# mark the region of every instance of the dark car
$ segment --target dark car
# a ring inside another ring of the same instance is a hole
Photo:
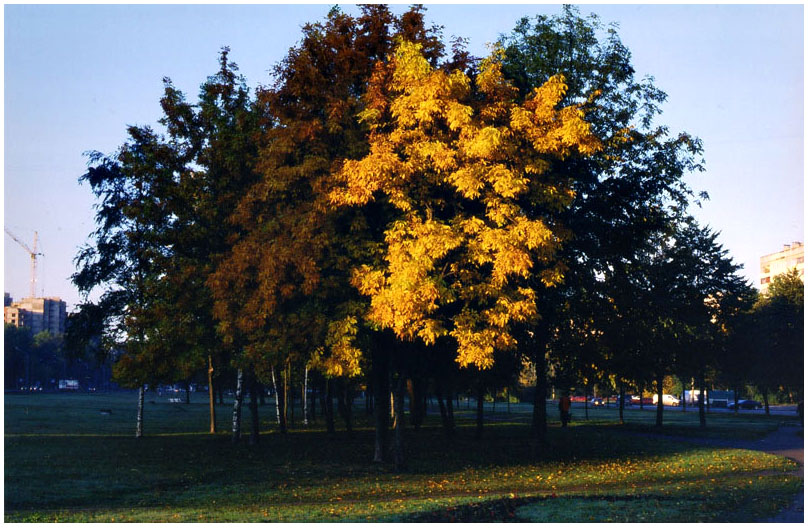
[[[754,400],[738,400],[738,408],[748,410],[761,409],[763,405],[759,402]],[[728,409],[733,410],[735,409],[735,402],[729,402],[727,406]]]
[[[599,398],[593,398],[588,402],[592,405],[597,407],[600,406],[604,406],[604,402],[603,399]]]

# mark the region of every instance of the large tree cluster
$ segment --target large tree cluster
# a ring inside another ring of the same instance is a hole
[[[101,336],[105,349],[119,352],[116,379],[135,388],[207,375],[214,432],[214,386],[235,380],[234,439],[239,438],[242,395],[251,390],[253,405],[261,383],[274,385],[281,429],[286,427],[288,393],[301,381],[304,402],[309,382],[319,390],[329,430],[334,432],[333,400],[350,431],[352,390],[367,388],[376,416],[376,461],[387,457],[389,419],[395,427],[393,462],[403,466],[404,396],[409,393],[411,422],[419,427],[426,392],[437,395],[446,432],[453,434],[453,393],[512,386],[525,362],[532,364],[536,382],[534,426],[540,444],[546,427],[544,404],[549,374],[583,383],[606,380],[620,387],[660,381],[666,374],[683,373],[700,379],[717,366],[719,349],[746,292],[726,251],[686,213],[695,196],[684,182],[686,173],[701,169],[700,141],[686,134],[671,135],[659,121],[664,94],[648,79],[638,80],[616,30],[567,6],[559,16],[524,19],[482,59],[471,57],[458,39],[447,52],[439,28],[428,26],[420,6],[395,16],[386,6],[372,4],[353,17],[334,8],[322,22],[305,25],[301,40],[275,68],[272,82],[252,95],[224,49],[218,72],[204,83],[194,104],[166,79],[161,132],[130,126],[130,139],[113,155],[94,154],[83,178],[98,198],[95,241],[79,253],[74,281],[84,293],[101,288],[100,301],[81,306],[81,313],[96,322],[81,329]],[[252,405],[253,441],[258,441],[257,409]]]

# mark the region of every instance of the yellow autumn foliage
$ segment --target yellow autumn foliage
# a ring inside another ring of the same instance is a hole
[[[537,261],[542,263],[541,281],[549,287],[563,280],[564,267],[553,258],[565,234],[539,217],[529,217],[523,201],[538,200],[550,209],[567,207],[574,196],[567,181],[554,181],[547,173],[552,161],[577,152],[588,155],[602,148],[578,106],[558,108],[566,90],[563,76],[555,75],[520,104],[514,87],[502,76],[500,49],[483,61],[474,83],[463,72],[447,72],[431,67],[416,44],[401,41],[388,63],[388,75],[374,75],[375,82],[392,82],[387,86],[374,86],[369,92],[388,95],[367,100],[367,107],[359,116],[372,128],[370,152],[360,160],[346,160],[334,175],[335,185],[328,197],[334,207],[360,206],[380,199],[396,208],[400,215],[385,228],[384,260],[375,266],[364,265],[353,272],[352,284],[371,299],[367,319],[382,328],[389,328],[401,339],[433,344],[438,337],[449,334],[457,341],[459,364],[490,368],[495,350],[515,346],[511,325],[537,317],[535,291],[525,286]]]

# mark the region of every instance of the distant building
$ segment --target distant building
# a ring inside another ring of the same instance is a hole
[[[66,325],[66,303],[59,298],[26,298],[16,302],[12,302],[4,308],[4,322],[19,327],[30,328],[34,335],[45,330],[55,335],[64,334]],[[11,301],[10,297],[6,298]]]
[[[4,292],[4,307],[6,306],[10,306],[13,300],[8,292]]]
[[[796,268],[798,270],[800,277],[804,277],[804,246],[802,242],[794,242],[790,245],[786,244],[782,250],[778,252],[760,257],[760,287],[762,294],[767,291],[769,285],[776,275],[780,275]]]

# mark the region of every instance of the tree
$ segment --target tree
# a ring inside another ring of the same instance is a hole
[[[213,299],[207,280],[230,249],[233,239],[239,235],[239,226],[229,221],[229,217],[251,185],[257,180],[255,166],[257,155],[256,135],[259,129],[258,116],[244,78],[238,74],[238,66],[229,60],[229,49],[224,47],[219,58],[219,71],[202,84],[197,104],[190,104],[167,78],[161,104],[164,114],[161,120],[167,131],[167,142],[173,149],[178,168],[171,192],[171,211],[175,220],[165,237],[165,245],[172,247],[162,264],[165,271],[160,283],[161,303],[152,311],[154,327],[165,327],[164,336],[171,341],[169,347],[182,357],[178,362],[181,367],[180,376],[187,380],[196,371],[207,369],[211,418],[210,431],[215,433],[214,371],[234,362],[238,368],[251,368],[240,356],[238,339],[223,340],[217,330],[213,313]],[[240,418],[239,408],[234,410],[234,418]]]
[[[510,332],[511,322],[522,322],[536,315],[534,294],[516,281],[531,274],[532,255],[551,263],[560,236],[540,218],[531,218],[519,211],[518,198],[527,192],[542,196],[546,202],[562,208],[567,200],[565,186],[543,178],[550,157],[564,158],[570,151],[593,152],[598,148],[578,107],[555,109],[565,89],[562,77],[552,78],[522,105],[513,103],[514,91],[502,76],[497,56],[484,61],[473,93],[483,101],[473,109],[471,80],[461,71],[447,73],[430,66],[418,45],[402,41],[387,71],[379,71],[368,93],[368,107],[359,117],[371,125],[370,154],[359,160],[346,161],[337,175],[343,186],[331,192],[331,202],[339,206],[361,206],[376,200],[388,202],[397,210],[396,218],[387,223],[384,265],[376,267],[367,264],[355,270],[351,282],[371,300],[367,319],[383,328],[390,328],[403,341],[420,340],[431,346],[441,336],[450,335],[458,342],[458,362],[463,366],[472,364],[486,369],[492,365],[494,349],[511,349],[516,343]],[[559,280],[560,270],[548,266],[541,278],[549,285]]]
[[[31,383],[31,356],[33,348],[33,336],[29,328],[19,327],[6,323],[4,326],[4,368],[5,378],[4,382],[7,389],[14,388],[18,388],[22,385],[28,387]]]
[[[803,397],[804,341],[804,285],[799,272],[794,269],[786,273],[775,277],[765,294],[760,296],[752,311],[753,326],[755,334],[754,369],[751,377],[763,395],[767,414],[769,410],[768,394],[781,387],[800,401]]]
[[[365,98],[367,107],[359,117],[371,126],[370,153],[361,159],[346,161],[336,175],[341,186],[331,191],[331,203],[344,207],[362,207],[377,202],[394,208],[384,227],[383,261],[360,265],[353,270],[352,283],[371,303],[365,319],[382,328],[390,328],[400,341],[419,341],[431,347],[442,336],[450,336],[457,344],[457,363],[487,369],[493,365],[495,350],[513,350],[517,343],[512,327],[536,316],[535,292],[524,285],[536,259],[546,265],[540,276],[547,286],[560,280],[561,268],[553,266],[555,251],[563,234],[541,217],[524,214],[519,199],[528,193],[549,208],[563,208],[569,199],[567,184],[545,175],[550,158],[563,158],[573,151],[594,152],[599,148],[578,106],[556,108],[566,88],[561,76],[550,79],[522,104],[515,102],[516,90],[502,77],[498,53],[482,62],[474,82],[462,71],[445,72],[430,65],[418,44],[401,41],[386,67],[377,69]]]
[[[329,378],[359,375],[362,354],[356,343],[375,329],[360,327],[363,303],[347,279],[355,263],[375,251],[375,240],[381,237],[378,219],[386,214],[381,208],[336,211],[327,204],[333,169],[343,158],[361,156],[368,148],[366,127],[355,119],[362,106],[361,98],[377,62],[385,59],[396,35],[423,43],[426,54],[435,62],[444,53],[436,29],[425,26],[421,7],[412,8],[397,18],[383,5],[363,6],[361,16],[353,18],[333,8],[324,22],[304,26],[302,40],[276,68],[274,82],[257,93],[263,131],[259,138],[259,180],[244,196],[232,218],[244,232],[208,282],[214,293],[214,310],[224,335],[243,337],[248,358],[265,374],[290,360],[300,371],[308,366],[321,368]],[[372,350],[374,371],[389,365],[390,349]],[[382,415],[377,413],[377,442],[384,442],[386,427]],[[387,347],[388,341],[370,336],[366,342]],[[387,371],[373,374],[375,380],[387,377]],[[376,459],[380,462],[383,449],[377,444]],[[377,412],[383,413],[383,405],[376,405]],[[385,401],[377,392],[376,402]]]
[[[162,380],[171,367],[160,353],[159,344],[147,339],[149,312],[154,303],[154,287],[160,272],[159,261],[166,248],[160,244],[160,238],[170,224],[170,216],[165,207],[165,188],[170,185],[176,165],[170,151],[149,128],[129,127],[130,140],[111,158],[96,152],[90,154],[90,168],[79,180],[89,184],[98,201],[96,208],[97,229],[91,234],[95,242],[82,248],[75,259],[78,270],[71,278],[85,298],[96,288],[103,289],[98,302],[86,302],[79,306],[79,315],[98,318],[93,330],[101,336],[101,349],[108,354],[119,351],[124,352],[115,366],[115,377],[124,385],[139,388],[138,411],[136,437],[142,436],[144,384]]]
[[[546,388],[543,384],[549,340],[557,327],[565,323],[565,314],[560,310],[575,291],[588,291],[593,298],[600,298],[591,307],[601,306],[594,314],[599,329],[609,327],[618,333],[607,342],[617,344],[630,336],[631,318],[607,308],[616,296],[610,286],[625,281],[619,277],[651,239],[665,231],[670,216],[682,216],[692,194],[682,177],[688,172],[701,169],[699,158],[701,147],[699,141],[686,134],[670,136],[667,127],[654,124],[666,95],[654,86],[652,79],[636,80],[628,49],[623,45],[614,27],[604,27],[595,15],[582,19],[575,7],[565,7],[560,16],[537,16],[534,20],[523,18],[511,34],[500,39],[504,47],[503,72],[526,98],[531,90],[559,73],[564,75],[568,88],[559,104],[580,104],[602,148],[591,156],[573,156],[553,162],[548,170],[558,180],[570,182],[572,200],[568,207],[553,212],[552,222],[573,234],[560,248],[558,258],[566,266],[563,283],[549,289],[537,280],[532,285],[540,304],[541,323],[531,331],[536,338],[534,347],[526,352],[537,367],[537,404],[543,408]],[[611,348],[607,353],[614,365],[625,365],[629,376],[637,347]],[[538,441],[542,444],[546,418],[541,408],[534,415]],[[541,204],[533,204],[533,214],[542,214]]]

